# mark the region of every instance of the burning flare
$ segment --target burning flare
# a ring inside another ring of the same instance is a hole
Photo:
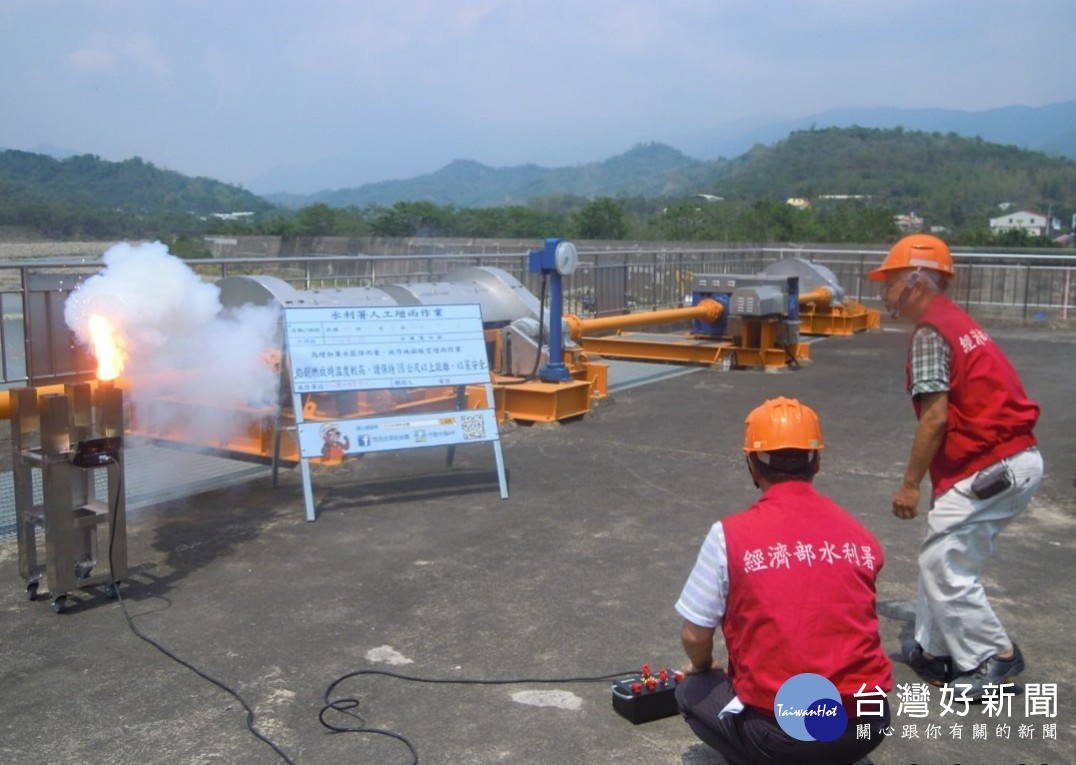
[[[89,320],[88,328],[95,355],[98,363],[97,378],[102,381],[115,380],[122,373],[126,357],[123,339],[115,331],[110,321],[104,316],[94,313]]]

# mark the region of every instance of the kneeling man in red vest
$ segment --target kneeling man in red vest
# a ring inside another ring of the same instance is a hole
[[[747,416],[744,448],[751,477],[763,494],[749,509],[724,517],[711,527],[675,608],[683,618],[681,637],[689,662],[676,695],[680,711],[693,731],[734,765],[765,762],[833,764],[857,762],[880,744],[891,721],[887,695],[893,686],[890,661],[881,645],[876,608],[876,579],[884,561],[882,547],[872,533],[836,503],[816,491],[812,485],[823,444],[817,413],[793,399],[779,398],[766,401]],[[720,628],[728,655],[727,668],[714,659],[714,638]]]

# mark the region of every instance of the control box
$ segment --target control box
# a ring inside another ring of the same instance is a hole
[[[612,701],[614,709],[620,715],[634,724],[639,724],[679,714],[675,695],[676,689],[684,677],[682,672],[670,672],[666,669],[660,669],[656,674],[651,672],[649,665],[643,664],[641,674],[617,680],[612,684]]]
[[[122,445],[122,439],[118,437],[102,437],[85,440],[78,443],[76,449],[71,458],[72,464],[84,468],[94,468],[117,463]]]

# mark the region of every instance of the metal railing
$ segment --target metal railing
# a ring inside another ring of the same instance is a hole
[[[883,248],[852,249],[767,246],[642,248],[609,246],[603,249],[580,248],[580,267],[565,281],[565,312],[581,315],[604,315],[682,305],[696,273],[755,274],[776,260],[795,256],[829,268],[849,297],[873,308],[880,305],[878,287],[865,276],[886,255]],[[81,259],[0,263],[0,388],[62,383],[91,377],[94,360],[78,346],[63,320],[64,300],[79,284],[104,266]],[[195,260],[186,262],[203,280],[214,282],[231,275],[256,274],[276,276],[303,290],[377,286],[396,283],[445,281],[457,269],[468,266],[494,266],[512,274],[537,296],[541,290],[541,276],[529,273],[527,252],[441,252],[422,254],[373,256],[369,255]],[[948,294],[985,324],[1020,323],[1073,327],[1076,298],[1076,254],[954,252],[958,275]]]

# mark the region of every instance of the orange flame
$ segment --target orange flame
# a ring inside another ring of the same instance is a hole
[[[97,313],[90,317],[88,327],[96,358],[98,363],[97,376],[99,380],[104,381],[115,380],[122,373],[126,357],[123,339],[115,331],[110,321]]]

